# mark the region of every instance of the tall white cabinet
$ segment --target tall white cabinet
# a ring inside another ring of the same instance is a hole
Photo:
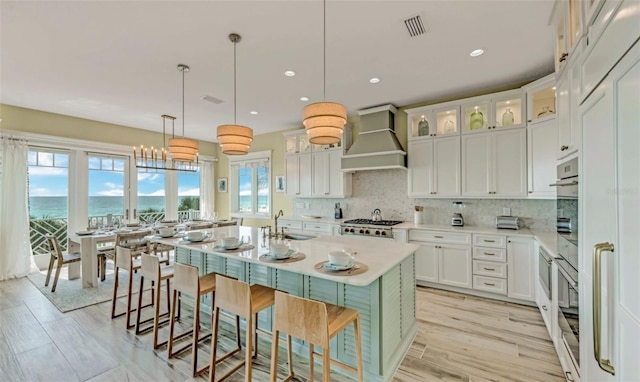
[[[579,274],[580,320],[580,359],[581,379],[585,381],[640,381],[640,301],[640,217],[640,43],[636,40],[635,44],[613,68],[578,109],[582,132],[580,206],[580,267]],[[624,34],[635,33],[636,39],[640,34],[640,10],[636,1],[621,2],[625,12],[619,12],[623,26],[628,18],[637,20]],[[616,46],[620,39],[609,41],[605,39],[601,46],[597,45],[588,55],[584,74],[590,79],[589,60],[605,56],[596,50],[602,49],[606,52]],[[600,275],[595,271],[594,264],[601,264]]]

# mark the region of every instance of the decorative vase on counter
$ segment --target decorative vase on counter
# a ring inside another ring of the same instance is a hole
[[[484,117],[482,112],[478,111],[477,107],[474,112],[470,114],[470,127],[469,125],[470,130],[474,130],[483,129],[484,123]]]
[[[510,108],[507,108],[502,117],[502,126],[510,126],[514,124],[514,116],[513,112],[511,112]]]
[[[421,136],[425,136],[429,135],[429,124],[424,115],[422,115],[420,120],[418,124],[418,135]]]

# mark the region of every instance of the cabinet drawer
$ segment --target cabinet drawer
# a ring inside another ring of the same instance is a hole
[[[310,222],[303,222],[303,231],[308,232],[317,232],[331,234],[331,225],[326,223]]]
[[[279,219],[278,222],[278,226],[280,227],[284,227],[289,230],[294,230],[301,231],[302,229],[302,223],[301,221],[291,220],[287,220]]]
[[[413,230],[409,230],[409,241],[424,241],[433,242],[448,243],[457,244],[470,245],[471,241],[471,234],[464,233],[446,232],[433,231],[419,230],[415,230],[411,229]]]
[[[473,247],[473,259],[484,260],[499,262],[506,262],[506,249],[491,248]]]
[[[505,279],[507,276],[507,263],[498,263],[489,261],[473,260],[473,274],[476,275],[486,276]]]
[[[479,276],[473,275],[473,289],[481,290],[493,293],[507,295],[507,279],[502,279],[496,278],[483,276]]]
[[[498,235],[474,234],[473,235],[473,245],[478,246],[496,248],[506,248],[506,236]]]

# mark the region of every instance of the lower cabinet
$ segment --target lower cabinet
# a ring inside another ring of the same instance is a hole
[[[416,252],[415,266],[416,268],[416,279],[420,281],[439,282],[438,249],[436,244],[431,245],[421,244]]]
[[[535,268],[536,266],[534,252],[534,244],[533,239],[520,237],[507,237],[508,275],[509,273],[507,293],[508,297],[529,301],[535,301]]]
[[[443,284],[466,288],[472,288],[471,248],[467,246],[444,244],[438,246],[439,278],[439,282]]]
[[[462,243],[471,243],[471,234],[461,233],[443,232],[416,230],[409,230],[409,242],[420,245],[415,256],[416,280],[437,283],[466,288],[472,288],[471,247]]]

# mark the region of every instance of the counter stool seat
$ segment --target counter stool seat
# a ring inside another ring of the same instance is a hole
[[[279,332],[287,333],[288,367],[289,374],[285,380],[289,381],[294,377],[291,340],[292,336],[303,340],[309,344],[310,381],[313,381],[314,373],[314,357],[322,357],[323,363],[323,381],[330,382],[330,364],[335,365],[357,374],[359,382],[363,382],[363,375],[361,341],[359,314],[357,310],[303,298],[276,291],[275,296],[275,308],[273,326],[271,364],[271,382],[275,382],[277,378],[277,367]],[[356,368],[346,364],[330,358],[330,340],[352,323],[354,325],[356,356]],[[316,353],[313,346],[321,346],[322,354]]]
[[[126,314],[126,329],[132,329],[135,325],[131,323],[131,313],[137,311],[137,307],[132,309],[131,305],[132,299],[132,295],[133,273],[141,269],[142,261],[140,257],[134,259],[132,249],[120,246],[116,246],[116,260],[114,274],[114,284],[112,301],[111,318],[114,319]],[[120,313],[116,313],[116,305],[118,297],[119,275],[121,269],[128,271],[127,296],[127,307],[125,312]],[[152,302],[141,307],[142,308],[150,306],[153,304],[153,297]],[[150,256],[146,254],[141,254],[144,256]]]
[[[222,275],[216,275],[217,292],[213,312],[212,332],[213,332],[209,374],[209,381],[216,381],[215,376],[216,364],[225,360],[241,350],[238,316],[246,318],[246,346],[245,359],[235,365],[217,381],[225,379],[245,365],[245,381],[250,382],[252,378],[252,359],[258,356],[258,340],[257,336],[259,331],[265,334],[270,334],[258,329],[257,325],[259,312],[273,305],[275,289],[258,284],[251,285]],[[217,340],[220,309],[224,310],[236,315],[237,347],[217,359]]]
[[[174,275],[174,266],[161,267],[159,258],[153,255],[141,256],[141,272],[140,285],[138,297],[136,326],[135,330],[136,334],[143,334],[153,329],[153,348],[156,349],[161,346],[165,345],[168,341],[158,342],[158,327],[170,323],[168,318],[161,322],[160,317],[167,317],[170,313],[171,300],[170,297],[170,280]],[[142,306],[142,301],[144,290],[144,282],[147,278],[151,281],[152,287],[155,286],[155,294],[153,288],[151,289],[152,295],[152,303],[155,309],[153,317],[145,320],[141,320]],[[167,297],[167,308],[165,313],[160,314],[161,288],[162,281],[166,281]],[[150,322],[153,321],[152,325],[142,327],[142,325]]]

